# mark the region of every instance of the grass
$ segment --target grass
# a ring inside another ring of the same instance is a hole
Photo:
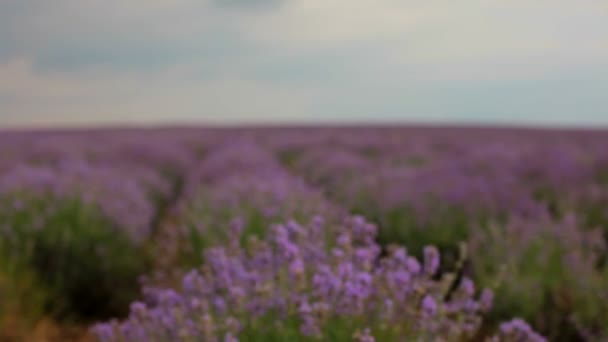
[[[9,273],[17,281],[29,281],[30,288],[25,289],[21,286],[9,286],[8,293],[27,312],[26,316],[36,319],[42,314],[60,322],[73,323],[86,322],[126,315],[129,303],[139,295],[138,276],[147,270],[148,260],[147,254],[143,248],[134,244],[113,222],[101,214],[97,207],[84,203],[77,198],[54,198],[50,196],[37,196],[19,195],[20,205],[13,209],[3,211],[0,217],[0,226],[6,227],[0,242],[0,254],[5,261],[2,266],[4,273]],[[40,293],[45,295],[31,297],[31,293]]]

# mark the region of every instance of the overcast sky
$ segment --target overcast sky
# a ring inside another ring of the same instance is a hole
[[[376,122],[494,123],[565,125],[608,125],[608,0],[444,0],[51,0],[0,0],[0,126],[90,125],[132,123],[156,124],[161,123]]]

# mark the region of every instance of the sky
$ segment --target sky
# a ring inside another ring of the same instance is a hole
[[[444,0],[52,0],[0,0],[0,127],[195,124],[342,123],[402,123],[544,125],[608,127],[608,2],[604,0]]]

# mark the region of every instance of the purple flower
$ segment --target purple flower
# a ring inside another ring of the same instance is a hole
[[[422,309],[423,315],[428,316],[434,316],[437,312],[437,303],[433,297],[429,295],[427,295],[423,298],[422,303]]]
[[[461,289],[466,296],[469,297],[473,296],[475,293],[475,286],[472,280],[465,276],[462,280],[460,285]]]
[[[424,272],[428,275],[434,275],[438,271],[440,262],[440,257],[439,252],[437,248],[433,246],[426,246],[424,249]]]
[[[491,290],[486,288],[482,292],[480,298],[480,306],[481,310],[485,312],[489,311],[492,307],[494,298],[494,294]]]
[[[520,319],[516,318],[508,322],[502,323],[500,326],[500,336],[502,337],[519,341],[544,342],[546,341],[546,339],[532,330],[528,323]]]
[[[420,273],[421,269],[421,266],[417,259],[413,257],[408,257],[407,260],[407,268],[410,273],[415,274],[415,275]]]
[[[300,327],[300,332],[305,336],[319,336],[321,335],[321,331],[319,326],[315,319],[310,315],[305,315],[302,319],[302,323]]]
[[[224,342],[236,342],[240,341],[231,333],[229,332],[224,335]]]
[[[289,270],[292,275],[299,275],[303,273],[305,269],[305,266],[302,260],[303,259],[297,258],[290,263]]]

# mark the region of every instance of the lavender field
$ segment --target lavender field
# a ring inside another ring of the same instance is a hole
[[[373,127],[362,128],[301,128],[215,129],[182,128],[73,131],[0,132],[0,341],[348,341],[608,341],[608,131],[573,131],[476,128]]]

